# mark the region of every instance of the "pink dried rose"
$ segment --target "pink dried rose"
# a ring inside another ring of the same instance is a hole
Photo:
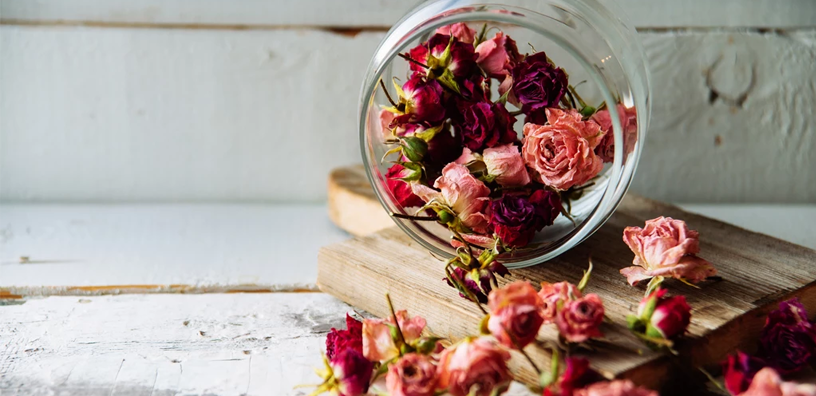
[[[592,120],[599,124],[605,135],[595,150],[596,154],[605,162],[614,162],[614,134],[612,130],[612,123],[610,113],[608,109],[597,111],[591,118]],[[627,108],[621,104],[617,104],[616,109],[619,115],[620,124],[623,129],[624,151],[624,158],[633,151],[637,140],[637,115],[635,107]]]
[[[722,362],[723,380],[724,387],[733,395],[738,395],[747,390],[757,372],[765,366],[765,362],[760,359],[751,356],[739,351],[734,354],[729,356],[726,361]]]
[[[595,294],[588,294],[581,298],[565,301],[563,306],[558,312],[555,321],[560,334],[567,342],[578,343],[583,342],[591,338],[600,337],[603,335],[599,328],[603,321],[604,315],[604,309],[603,304],[599,296]]]
[[[431,396],[435,394],[437,383],[436,367],[431,358],[425,355],[414,353],[408,353],[395,362],[389,365],[386,377],[386,388],[390,396]]]
[[[339,330],[332,328],[326,338],[326,355],[330,360],[338,353],[346,349],[354,349],[362,354],[362,323],[346,313],[346,330]]]
[[[717,271],[709,262],[696,256],[699,251],[699,234],[695,231],[689,229],[684,221],[661,216],[647,221],[644,228],[636,227],[628,227],[624,229],[623,240],[635,254],[633,262],[634,266],[625,268],[620,271],[631,285],[635,285],[639,281],[658,276],[678,278],[689,282],[696,283],[712,276],[716,275]]]
[[[603,380],[603,376],[590,367],[588,359],[581,358],[569,357],[564,360],[566,368],[556,382],[551,384],[544,389],[543,396],[572,396],[577,389],[585,387],[590,384]]]
[[[461,42],[468,44],[472,44],[475,40],[476,32],[475,30],[470,28],[466,23],[454,23],[454,24],[443,26],[437,29],[435,33],[450,36],[452,36]]]
[[[381,109],[378,115],[379,124],[382,135],[386,138],[391,138],[393,129],[391,125],[394,121],[397,116],[394,112],[386,109]]]
[[[636,332],[655,339],[672,340],[684,334],[689,326],[691,317],[691,308],[686,301],[685,296],[666,297],[666,289],[658,289],[642,300],[639,305],[636,317],[627,318],[630,329]]]
[[[392,194],[399,205],[405,208],[422,206],[424,203],[418,196],[413,193],[410,183],[402,180],[401,179],[412,176],[415,171],[406,168],[399,164],[395,164],[390,168],[389,168],[385,176],[386,180],[386,184],[389,190]]]
[[[808,384],[799,384],[792,382],[784,382],[774,369],[767,367],[757,372],[747,390],[738,396],[816,396],[816,385]]]
[[[479,44],[475,49],[477,56],[476,62],[483,71],[489,76],[503,82],[507,78],[512,79],[512,72],[518,62],[520,62],[523,58],[519,53],[516,42],[502,32],[498,32],[494,37]]]
[[[373,363],[365,358],[361,353],[353,349],[347,349],[338,353],[330,362],[336,388],[336,394],[344,396],[357,396],[365,394],[368,391],[369,383],[373,373]]]
[[[808,316],[803,305],[796,299],[781,302],[778,309],[769,313],[764,327],[760,337],[760,343],[759,354],[769,365],[783,374],[797,372],[813,361],[816,354],[816,327],[808,320]]]
[[[364,356],[368,359],[375,362],[387,361],[399,356],[399,347],[392,336],[392,327],[394,327],[394,322],[392,318],[385,319],[364,319],[362,329],[362,348]],[[406,310],[398,310],[396,314],[400,329],[406,342],[410,343],[418,339],[426,324],[425,319],[419,316],[409,317]]]
[[[522,348],[534,341],[543,322],[540,310],[543,303],[535,290],[527,281],[516,281],[492,291],[488,297],[488,306],[490,310],[490,316],[487,327],[497,340],[505,346],[513,348]]]
[[[463,225],[480,234],[486,234],[489,219],[486,214],[487,206],[489,202],[490,189],[483,183],[470,174],[468,169],[461,164],[451,163],[443,168],[442,175],[434,182],[434,187],[442,191],[437,191],[421,184],[417,183],[412,184],[413,192],[426,202],[436,201],[450,208],[461,221]]]
[[[459,344],[445,350],[440,356],[437,371],[439,389],[445,389],[453,396],[486,396],[493,395],[495,390],[499,393],[508,388],[513,377],[507,366],[511,354],[486,337],[481,337],[467,339]]]
[[[555,321],[557,314],[559,302],[565,302],[571,299],[579,299],[583,297],[581,291],[573,284],[565,281],[553,284],[549,283],[542,283],[539,295],[542,300],[542,315],[545,323],[549,324]]]
[[[531,180],[520,154],[518,147],[513,144],[506,144],[506,145],[485,149],[483,153],[483,158],[489,175],[494,176],[497,183],[504,187],[518,187],[525,186],[531,182]]]
[[[558,190],[566,190],[572,187],[582,185],[599,174],[603,166],[602,160],[596,155],[594,151],[603,136],[600,126],[593,121],[583,121],[580,113],[575,110],[566,111],[547,108],[546,112],[549,123],[545,125],[540,125],[529,123],[525,124],[523,129],[524,137],[522,151],[523,160],[528,167],[535,171],[534,180]]]
[[[583,389],[578,390],[573,393],[574,396],[658,396],[657,392],[645,388],[639,387],[629,380],[617,380],[609,382],[600,382],[590,385]]]

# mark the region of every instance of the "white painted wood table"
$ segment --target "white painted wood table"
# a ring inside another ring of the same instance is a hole
[[[319,366],[326,332],[332,327],[342,326],[345,313],[353,308],[313,289],[318,247],[348,237],[328,222],[323,205],[0,205],[0,297],[8,297],[0,308],[0,394],[5,395],[285,395],[307,394],[309,389],[293,389],[295,385],[317,382],[311,368]],[[681,205],[687,209],[816,248],[816,205],[786,206],[751,205],[747,206]],[[513,395],[527,394],[523,387],[514,384]],[[274,291],[270,293],[228,293],[232,291]]]

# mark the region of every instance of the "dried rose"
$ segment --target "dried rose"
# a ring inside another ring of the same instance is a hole
[[[645,228],[635,227],[628,227],[624,229],[623,240],[636,255],[632,263],[636,266],[624,268],[619,272],[627,277],[628,282],[633,285],[642,280],[657,276],[661,276],[679,278],[694,283],[698,282],[716,274],[716,269],[707,261],[696,256],[699,251],[699,234],[695,231],[689,229],[684,221],[665,217],[660,217],[646,221]]]
[[[603,376],[599,373],[591,368],[587,359],[581,358],[569,357],[564,360],[566,368],[556,382],[551,384],[544,389],[543,396],[572,396],[577,389],[585,387],[590,384],[603,380]]]
[[[441,354],[437,369],[439,388],[445,389],[453,396],[487,396],[495,394],[494,390],[500,393],[507,388],[512,380],[512,376],[507,366],[510,356],[508,352],[489,339],[481,337],[466,339],[459,344],[447,349]]]
[[[505,245],[512,247],[523,247],[527,245],[533,237],[536,230],[536,210],[526,197],[515,195],[506,194],[490,203],[490,224],[494,231]]]
[[[488,174],[494,177],[496,182],[503,187],[520,187],[529,184],[531,180],[520,154],[518,147],[512,144],[506,144],[506,145],[485,149],[483,153],[483,160],[486,166]]]
[[[545,108],[556,107],[567,90],[568,84],[566,73],[561,68],[557,68],[549,62],[544,52],[539,52],[528,56],[515,67],[512,74],[513,82],[513,93],[522,110],[526,114]]]
[[[532,203],[536,210],[536,218],[537,222],[536,226],[536,230],[539,231],[544,227],[552,225],[557,216],[562,212],[562,204],[559,194],[548,190],[537,190],[530,196],[529,201]]]
[[[488,306],[490,310],[490,315],[487,325],[489,330],[499,342],[508,347],[515,348],[522,348],[535,340],[543,321],[540,311],[542,303],[540,298],[533,287],[527,281],[516,281],[498,289],[493,290],[488,297]]]
[[[402,87],[399,93],[400,101],[396,110],[405,115],[399,116],[391,123],[391,127],[408,122],[423,122],[436,123],[442,121],[445,117],[445,108],[442,102],[442,87],[436,80],[428,80],[415,76],[408,80]]]
[[[737,350],[736,354],[730,355],[722,364],[722,368],[725,388],[733,395],[738,395],[745,391],[750,385],[752,380],[757,372],[765,366],[765,362],[760,359],[751,356]]]
[[[617,380],[609,382],[600,382],[590,385],[583,389],[578,390],[573,393],[574,396],[658,396],[657,392],[645,388],[639,387],[629,380]]]
[[[652,338],[671,340],[685,333],[690,323],[691,309],[684,296],[665,297],[667,290],[663,289],[658,289],[642,300],[639,305],[636,317],[628,320],[632,330]]]
[[[453,269],[453,275],[461,287],[463,287],[474,296],[479,303],[487,303],[487,295],[492,287],[489,281],[487,283],[488,288],[487,292],[483,291],[479,283],[469,277],[467,272],[461,268],[457,267]],[[459,289],[448,278],[444,278],[449,286]],[[459,296],[465,299],[470,300],[467,295],[460,291]]]
[[[392,329],[396,325],[391,317],[384,319],[364,319],[362,327],[362,348],[364,356],[368,359],[375,362],[388,361],[400,355],[400,347],[397,343],[392,334]],[[418,340],[426,324],[425,319],[419,316],[415,316],[411,319],[405,310],[400,310],[395,313],[406,344]]]
[[[488,76],[498,79],[503,82],[505,78],[512,78],[512,72],[517,63],[521,61],[523,57],[519,54],[517,46],[514,40],[507,36],[502,32],[498,32],[494,37],[479,44],[475,49],[477,56],[476,62],[479,66]]]
[[[604,317],[604,309],[603,304],[599,296],[595,294],[588,294],[583,297],[573,300],[565,301],[563,307],[559,310],[555,321],[561,336],[568,342],[579,343],[595,337],[601,337],[602,333],[599,329]]]
[[[475,41],[476,31],[472,29],[465,23],[454,23],[454,24],[443,26],[437,29],[435,33],[454,37],[462,43],[471,44]]]
[[[563,281],[555,284],[547,283],[542,283],[539,295],[542,300],[542,313],[545,323],[553,323],[556,318],[559,305],[571,299],[579,299],[583,297],[581,291],[573,284]]]
[[[494,147],[498,145],[516,142],[518,138],[513,128],[515,118],[510,115],[504,106],[498,103],[480,102],[462,102],[458,111],[462,114],[462,119],[454,125],[461,136],[466,147],[474,151],[479,151],[486,147]]]
[[[434,182],[434,187],[442,191],[437,191],[419,183],[412,184],[413,192],[426,202],[435,201],[450,208],[461,221],[463,225],[480,234],[484,234],[488,226],[488,218],[485,213],[489,200],[490,189],[469,173],[468,169],[462,165],[450,162],[442,171],[442,175]]]
[[[338,353],[346,349],[354,349],[362,354],[362,323],[347,314],[346,317],[346,330],[339,330],[332,328],[326,338],[326,355],[330,360]]]
[[[410,58],[417,62],[410,62],[410,68],[416,76],[426,76],[432,78],[438,78],[445,75],[447,70],[457,80],[469,77],[476,66],[476,57],[472,43],[468,44],[444,34],[434,34],[428,41],[410,50],[409,54]]]
[[[807,365],[812,359],[816,350],[816,327],[808,319],[807,313],[802,305],[795,299],[780,303],[779,310],[772,311],[768,316],[760,338],[760,348],[759,355],[772,367],[784,374],[798,371]]]
[[[610,113],[608,109],[603,109],[594,114],[591,119],[600,125],[601,129],[604,133],[603,139],[595,149],[595,153],[605,162],[614,162],[614,134],[612,130],[612,123]],[[621,126],[624,132],[623,136],[624,144],[624,158],[634,150],[635,143],[637,142],[637,116],[635,108],[626,108],[621,103],[616,106],[619,117]]]
[[[330,362],[334,378],[336,381],[336,388],[337,394],[344,396],[356,396],[365,394],[368,391],[369,383],[373,373],[373,363],[365,358],[361,353],[353,349],[347,349],[338,353]]]
[[[747,390],[738,396],[816,396],[816,385],[808,384],[800,384],[782,381],[778,373],[773,368],[767,367],[757,372]]]
[[[543,184],[559,190],[566,190],[572,187],[581,185],[598,175],[603,166],[603,161],[593,152],[604,133],[594,121],[583,121],[581,114],[574,110],[568,112],[557,109],[545,109],[550,124],[540,125],[528,123],[523,126],[524,137],[522,153],[525,164],[530,168],[535,171],[534,178]]]
[[[429,396],[434,395],[437,383],[436,367],[430,357],[415,353],[407,353],[398,360],[388,366],[388,372],[386,376],[386,388],[390,396]]]
[[[422,206],[424,203],[419,197],[414,194],[410,185],[408,182],[401,180],[414,174],[415,171],[406,168],[399,164],[396,164],[389,168],[385,176],[386,180],[386,184],[389,190],[392,194],[399,205],[405,208]]]

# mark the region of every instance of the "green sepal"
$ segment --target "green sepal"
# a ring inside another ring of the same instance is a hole
[[[646,325],[646,330],[644,334],[648,337],[658,339],[665,339],[665,337],[663,333],[657,328],[648,323]]]
[[[439,218],[439,222],[443,223],[444,224],[448,224],[455,220],[456,216],[449,212],[449,211],[443,209],[437,211],[437,214]]]
[[[644,307],[644,309],[640,316],[641,320],[647,323],[649,322],[656,308],[657,302],[657,297],[653,297],[648,299]]]
[[[582,108],[580,112],[583,116],[587,118],[592,116],[597,110],[597,109],[591,106],[586,106]]]
[[[593,264],[590,258],[589,263],[589,265],[587,270],[585,270],[582,278],[577,286],[578,291],[583,292],[589,281],[593,268]]]
[[[490,314],[486,314],[481,320],[479,324],[479,328],[480,334],[484,335],[488,335],[491,334],[488,327],[488,323],[490,319]]]
[[[414,347],[418,353],[427,355],[435,351],[438,343],[443,338],[435,337],[422,337],[416,341]]]
[[[426,142],[430,142],[445,126],[444,122],[441,125],[426,129],[422,132],[414,133],[413,136],[421,139]]]
[[[407,182],[417,181],[421,180],[423,172],[423,168],[420,164],[409,162],[396,162],[398,164],[411,171],[411,172],[408,176],[397,179]]]
[[[401,145],[403,154],[412,162],[420,162],[428,152],[428,146],[425,140],[413,136],[409,136],[401,139],[400,144]]]
[[[440,75],[436,77],[436,80],[442,85],[458,94],[461,94],[461,90],[458,84],[455,80],[453,73],[449,69],[445,68],[444,72]]]
[[[490,183],[494,181],[498,177],[495,175],[488,174],[484,174],[480,176],[479,175],[478,179],[486,183]]]
[[[629,315],[626,317],[627,325],[628,329],[634,332],[643,333],[645,329],[645,325],[643,321],[639,317],[635,315]]]

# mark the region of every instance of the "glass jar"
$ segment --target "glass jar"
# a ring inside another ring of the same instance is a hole
[[[429,65],[405,60],[410,50],[425,42],[441,28],[465,22],[477,35],[475,40],[496,38],[499,31],[516,41],[519,54],[544,52],[550,63],[566,71],[570,88],[556,105],[582,112],[585,120],[608,125],[607,142],[603,148],[595,147],[593,154],[604,158],[602,170],[590,182],[567,189],[544,187],[558,193],[563,199],[564,215],[557,216],[554,223],[537,232],[527,246],[503,250],[499,258],[509,269],[542,263],[559,255],[589,237],[609,218],[620,203],[630,184],[642,149],[650,114],[649,85],[646,59],[635,30],[612,4],[595,0],[527,0],[509,1],[432,0],[420,4],[391,28],[377,49],[368,68],[361,93],[360,118],[361,151],[368,176],[381,203],[402,230],[434,254],[448,258],[457,254],[452,239],[454,232],[438,221],[427,221],[421,217],[438,217],[439,212],[400,205],[386,176],[394,161],[408,160],[404,151],[388,156],[388,150],[405,146],[404,136],[392,129],[393,123],[382,122],[382,109],[399,100],[393,81],[399,86],[411,76],[411,65],[421,68]],[[522,151],[523,128],[525,117],[521,113],[513,127],[518,139],[516,146]],[[497,81],[492,84],[483,84],[493,102],[500,102]],[[455,138],[460,135],[454,121],[447,120],[445,126]],[[506,109],[514,114],[521,112],[508,102]],[[437,172],[424,181],[431,188]],[[534,179],[537,171],[525,160]],[[510,88],[514,96],[517,88]],[[422,71],[430,77],[431,71]],[[486,183],[492,179],[481,178]]]

